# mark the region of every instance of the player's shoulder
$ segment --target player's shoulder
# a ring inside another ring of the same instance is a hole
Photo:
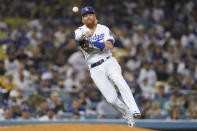
[[[77,28],[79,29],[83,29],[87,27],[84,25],[81,26]]]
[[[86,25],[83,25],[79,27],[75,30],[75,32],[79,30],[81,30],[87,27],[84,26]]]
[[[98,24],[97,25],[98,27],[104,29],[109,29],[106,25]]]

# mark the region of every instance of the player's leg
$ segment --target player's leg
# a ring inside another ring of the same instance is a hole
[[[117,93],[114,87],[114,85],[110,79],[106,76],[104,63],[103,65],[98,67],[99,68],[94,68],[90,70],[90,72],[91,76],[95,83],[98,88],[103,95],[106,99],[108,103],[109,103],[118,111],[123,115],[124,119],[128,122],[128,126],[133,127],[134,123],[132,114],[128,107],[118,98]]]
[[[110,104],[118,111],[124,115],[126,111],[125,112],[126,105],[117,97],[117,93],[115,89],[113,84],[111,82],[106,76],[105,73],[104,68],[101,64],[101,66],[96,67],[92,69],[90,69],[91,78],[92,78],[95,84],[105,98],[109,104]]]
[[[134,115],[135,117],[136,113],[138,116],[140,113],[139,109],[138,108],[134,98],[130,89],[123,77],[121,73],[121,69],[118,63],[115,58],[110,58],[112,59],[108,59],[110,60],[105,62],[108,62],[108,65],[114,65],[109,67],[108,68],[107,73],[109,78],[115,83],[119,90],[123,99],[123,100],[125,103],[127,105]]]

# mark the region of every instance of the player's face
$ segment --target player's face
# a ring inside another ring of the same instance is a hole
[[[96,18],[95,14],[89,13],[88,13],[82,16],[82,22],[86,25],[94,24],[96,19]]]

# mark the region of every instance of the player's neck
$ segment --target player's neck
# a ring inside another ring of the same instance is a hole
[[[90,29],[95,29],[96,28],[96,24],[88,24],[90,25],[85,25]]]

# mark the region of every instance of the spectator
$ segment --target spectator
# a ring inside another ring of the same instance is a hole
[[[177,106],[176,106],[172,108],[170,115],[170,119],[172,120],[176,120],[180,119],[180,114],[181,116],[180,112],[180,108]]]
[[[65,110],[63,106],[63,104],[61,100],[58,96],[58,93],[56,92],[52,92],[50,95],[50,99],[48,101],[49,104],[48,105],[52,106],[50,107],[54,109],[54,112],[58,114],[60,112],[65,112]]]
[[[12,120],[12,110],[10,109],[6,109],[5,112],[3,120]]]
[[[78,51],[72,54],[71,55],[68,59],[68,63],[71,65],[69,69],[68,68],[68,77],[70,77],[70,73],[69,72],[77,72],[76,76],[78,81],[79,79],[80,81],[84,79],[85,77],[85,75],[87,75],[85,71],[87,68],[86,63],[85,65],[85,60],[83,56],[82,52]]]
[[[147,111],[147,115],[149,118],[153,118],[157,116],[162,114],[162,110],[160,108],[160,103],[157,101],[156,101],[152,103],[151,108]]]
[[[170,96],[170,100],[169,100],[164,103],[164,108],[167,112],[171,111],[174,106],[177,106],[177,98],[175,94],[171,94]]]
[[[39,117],[41,117],[47,114],[48,104],[47,100],[46,99],[42,99],[41,101],[40,99],[39,107],[36,108],[38,108],[36,112],[36,116]]]
[[[148,118],[147,113],[148,110],[150,109],[151,105],[150,101],[147,99],[141,99],[140,103],[141,109],[140,108],[141,111],[141,115],[142,113],[141,119],[147,119]]]
[[[17,90],[11,90],[9,94],[8,105],[9,108],[13,108],[11,107],[16,104],[16,105],[20,105],[21,104],[19,98],[19,94]]]
[[[72,101],[72,103],[71,108],[70,106],[67,110],[67,112],[73,113],[76,112],[81,112],[79,111],[84,112],[86,111],[86,108],[81,105],[79,101],[75,99],[75,100]]]
[[[27,70],[26,70],[24,65],[23,64],[19,64],[17,71],[14,75],[14,81],[16,84],[17,86],[18,84],[19,89],[24,90],[28,90],[28,88],[32,82],[29,78],[30,76],[30,72]]]
[[[168,79],[169,75],[165,69],[165,63],[161,61],[158,66],[156,70],[157,80],[160,81],[166,81]]]
[[[145,34],[145,30],[143,25],[138,25],[136,28],[136,34],[135,32],[132,38],[133,39],[133,43],[135,46],[139,46],[140,45],[144,47],[149,47],[147,46],[151,43],[150,42],[147,35]]]
[[[197,118],[197,109],[196,109],[192,111],[191,114],[191,119],[192,119],[196,120]]]
[[[147,99],[153,99],[154,97],[155,91],[153,87],[149,85],[148,84],[148,80],[149,79],[145,78],[144,79],[140,84],[140,89],[141,87],[143,97]]]
[[[147,61],[143,64],[143,68],[141,68],[138,80],[139,83],[143,83],[142,82],[146,77],[148,81],[148,83],[149,86],[153,86],[155,83],[157,79],[157,77],[155,71],[151,69],[151,63]]]
[[[23,107],[22,111],[21,109],[22,115],[22,117],[17,120],[26,120],[24,121],[29,120],[35,120],[31,117],[31,113],[29,107]]]
[[[197,107],[196,102],[194,98],[189,97],[189,99],[187,99],[191,102],[188,102],[188,107],[186,111],[186,115],[190,117],[188,118],[191,118]]]
[[[184,59],[184,61],[179,64],[178,67],[177,72],[182,75],[185,76],[190,74],[189,65],[189,60],[188,59]]]
[[[65,31],[65,27],[63,26],[59,26],[58,30],[54,33],[54,45],[56,48],[61,46],[66,43],[66,37],[67,35]]]
[[[91,103],[96,102],[96,103],[101,101],[102,98],[99,91],[96,89],[91,89],[89,93],[88,92],[89,96],[89,99]]]
[[[99,102],[96,109],[97,113],[101,116],[110,115],[114,115],[114,116],[118,115],[118,113],[110,104],[109,106],[109,102],[108,104],[104,98],[103,99],[103,100]]]
[[[77,93],[77,98],[82,106],[85,106],[83,107],[90,105],[90,104],[87,99],[87,95],[86,97],[87,93],[85,92],[86,91],[82,89],[82,90]]]
[[[5,62],[5,67],[6,71],[10,71],[11,72],[12,71],[16,71],[18,69],[19,63],[19,62],[16,58],[16,53],[13,51],[15,50],[13,46],[9,48],[11,49],[10,50],[8,55],[8,59],[7,59],[3,62]]]
[[[6,74],[5,66],[4,61],[0,60],[0,82],[3,82],[5,79],[4,75]]]
[[[15,104],[12,106],[12,110],[13,114],[12,112],[12,118],[15,119],[19,119],[17,118],[21,117],[21,110],[19,105]]]
[[[75,120],[79,120],[80,118],[80,113],[78,112],[74,112],[72,115],[72,119]]]
[[[67,78],[64,82],[64,87],[66,91],[71,92],[76,91],[80,89],[80,81],[78,80],[76,74],[77,76],[77,72],[73,72],[71,76]]]
[[[56,117],[55,113],[53,108],[48,108],[46,112],[46,115],[40,117],[39,120],[42,121],[53,121],[57,120]]]
[[[26,36],[29,40],[31,45],[36,46],[37,46],[37,45],[41,39],[42,37],[42,33],[36,30],[38,29],[35,28],[31,28],[33,29],[26,33],[28,34]]]
[[[8,109],[8,105],[7,101],[4,100],[1,104],[0,111],[0,120],[4,118],[5,111]]]
[[[155,99],[163,99],[168,98],[168,94],[165,93],[165,89],[164,85],[160,85],[158,88],[157,94],[156,92],[155,95]]]
[[[177,105],[180,107],[180,111],[183,112],[185,111],[187,104],[186,106],[186,101],[184,96],[185,95],[181,94],[177,97]]]
[[[4,88],[9,92],[10,91],[18,88],[16,83],[15,83],[13,79],[13,75],[12,72],[6,72],[6,77],[4,82],[3,80],[1,84],[3,88]]]

